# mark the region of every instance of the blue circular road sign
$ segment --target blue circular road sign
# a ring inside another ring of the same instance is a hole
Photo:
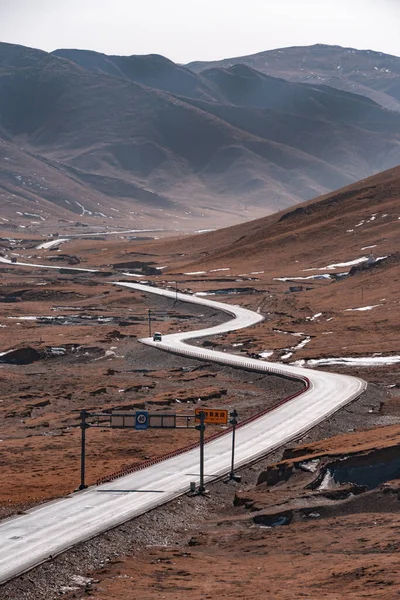
[[[146,411],[137,411],[136,414],[135,425],[135,429],[140,430],[144,430],[148,428],[149,423],[149,419],[148,412]]]

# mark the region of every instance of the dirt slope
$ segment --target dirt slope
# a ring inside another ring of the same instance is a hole
[[[178,242],[160,242],[154,247],[167,254],[173,247],[186,257],[180,262],[190,259],[193,267],[218,266],[228,259],[230,266],[240,270],[245,266],[245,261],[251,257],[251,267],[256,268],[262,265],[266,272],[275,273],[277,268],[291,269],[293,275],[297,275],[303,267],[323,266],[332,262],[349,259],[349,254],[358,252],[370,242],[374,253],[384,251],[386,243],[390,243],[392,252],[396,250],[400,191],[400,166],[303,204],[267,217],[224,229],[182,239]]]

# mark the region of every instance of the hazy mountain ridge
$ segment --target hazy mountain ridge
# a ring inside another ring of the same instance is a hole
[[[162,211],[167,208],[187,220],[215,219],[215,208],[219,211],[218,225],[228,224],[278,210],[344,185],[400,162],[400,115],[384,110],[370,99],[325,87],[298,84],[265,75],[245,66],[207,70],[200,76],[157,55],[142,57],[112,57],[88,51],[57,51],[53,54],[8,44],[0,44],[0,132],[3,155],[12,152],[0,181],[0,192],[11,213],[17,197],[23,213],[23,203],[29,198],[48,212],[47,202],[55,202],[58,211],[102,218],[114,218],[146,213],[148,218],[166,221]],[[36,178],[48,184],[35,188]]]
[[[383,106],[391,109],[400,110],[400,58],[371,50],[358,50],[321,44],[310,46],[284,48],[262,52],[246,56],[230,58],[218,61],[198,62],[190,63],[186,66],[196,73],[202,73],[205,69],[216,68],[228,68],[238,64],[246,65],[265,74],[286,79],[290,81],[326,85],[369,97]]]
[[[170,60],[160,55],[109,56],[98,52],[84,50],[60,49],[51,53],[55,56],[66,59],[77,64],[90,71],[124,79],[162,90],[171,93],[206,100],[219,100],[203,78],[196,75],[190,70],[182,66],[176,64]]]
[[[229,102],[237,106],[246,106],[252,108],[266,108],[286,113],[310,116],[313,109],[313,118],[337,120],[382,120],[385,115],[377,104],[364,96],[341,92],[325,86],[292,83],[283,79],[269,76],[243,64],[237,64],[227,68],[214,68],[203,71],[202,76],[211,81]]]

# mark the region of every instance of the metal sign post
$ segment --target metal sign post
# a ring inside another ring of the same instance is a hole
[[[90,427],[90,425],[86,423],[86,418],[90,415],[84,410],[80,411],[81,421],[81,426],[80,424],[81,432],[81,480],[80,485],[78,489],[81,490],[88,488],[85,482],[85,451],[86,433],[86,429]]]
[[[230,420],[229,422],[232,426],[232,443],[231,464],[231,468],[229,476],[229,479],[237,482],[241,481],[241,476],[235,475],[234,468],[235,443],[235,434],[236,426],[238,423],[237,419],[238,415],[237,411],[234,409],[230,414]]]
[[[206,416],[204,411],[199,411],[196,416],[200,418],[200,424],[195,427],[200,433],[200,482],[198,492],[200,494],[204,494],[206,490],[204,484],[204,442],[205,420]]]
[[[151,309],[148,309],[148,324],[149,336],[150,338],[152,334],[151,333]]]

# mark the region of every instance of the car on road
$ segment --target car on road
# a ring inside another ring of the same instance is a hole
[[[158,341],[162,341],[162,334],[159,332],[155,332],[153,335],[153,341],[158,342]]]

